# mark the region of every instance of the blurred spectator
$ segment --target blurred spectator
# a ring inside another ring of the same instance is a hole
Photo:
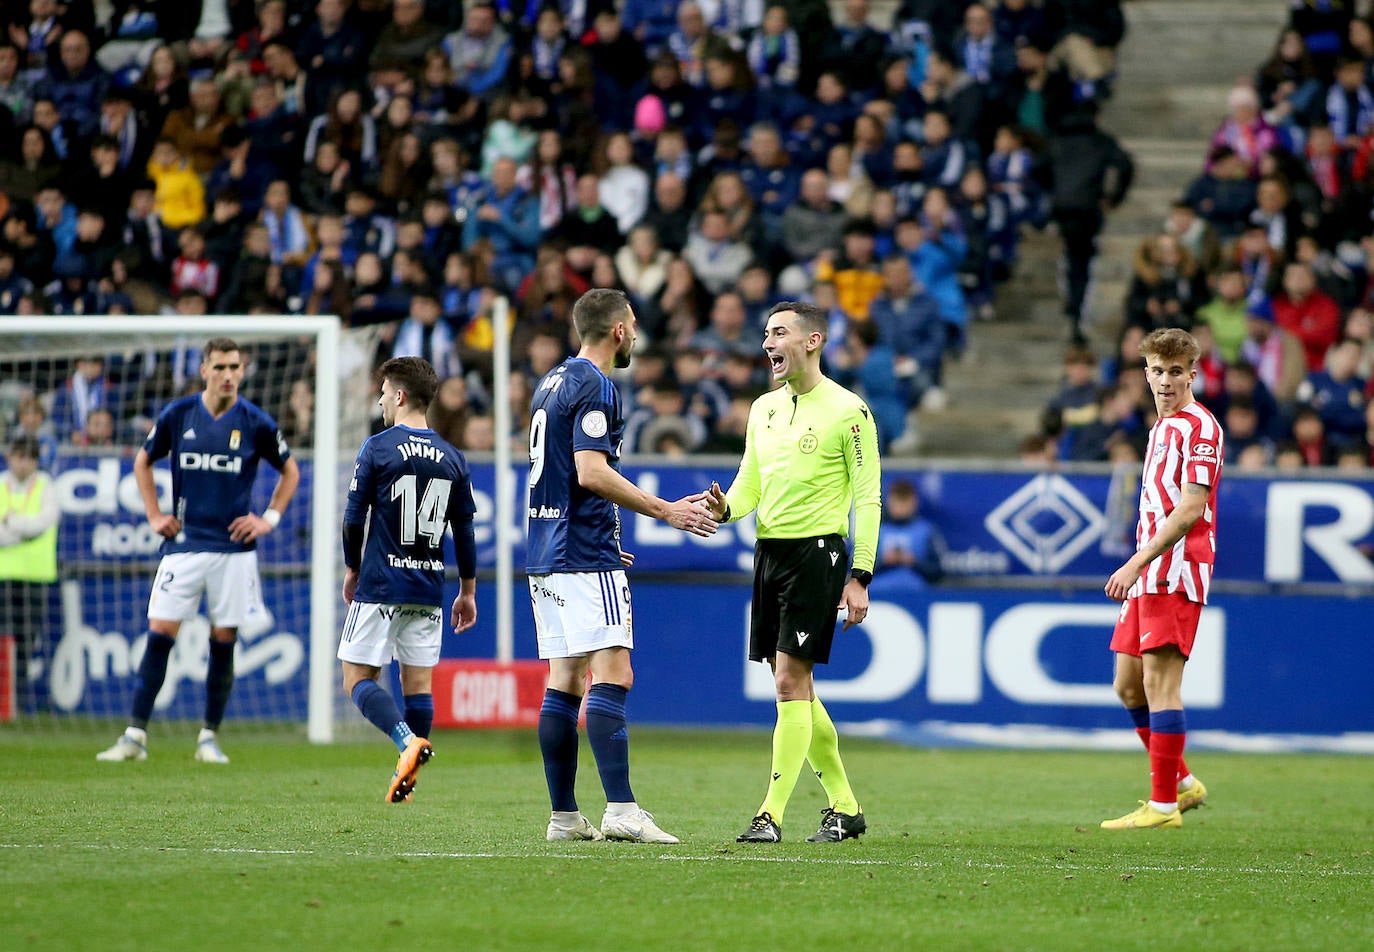
[[[1254,403],[1249,397],[1234,396],[1227,403],[1223,419],[1226,460],[1227,464],[1239,459],[1250,448],[1258,448],[1266,465],[1273,456],[1274,443],[1261,428],[1259,416]]]
[[[880,451],[885,452],[906,433],[906,414],[910,399],[904,379],[898,377],[894,349],[881,338],[878,328],[870,321],[850,322],[842,346],[835,350],[832,362],[837,379],[864,399],[872,412],[876,423]]]
[[[156,142],[146,172],[156,187],[155,208],[159,221],[173,231],[196,225],[204,218],[206,210],[204,188],[199,177],[183,156],[174,140],[163,137]]]
[[[14,682],[9,686],[22,705],[31,697],[27,689],[37,677],[39,660],[48,656],[50,586],[57,581],[57,527],[62,515],[51,475],[40,468],[40,446],[32,437],[19,436],[11,440],[5,457],[6,469],[0,476],[0,609],[0,629],[14,638]]]
[[[1060,129],[1051,144],[1049,171],[1053,183],[1051,202],[1052,214],[1063,240],[1066,273],[1064,311],[1070,325],[1070,337],[1075,343],[1084,340],[1082,326],[1087,317],[1085,308],[1092,263],[1097,253],[1097,237],[1104,224],[1104,210],[1120,205],[1131,183],[1134,169],[1131,158],[1114,138],[1098,129],[1090,113],[1086,113]]]
[[[1149,331],[1169,327],[1192,329],[1194,314],[1207,297],[1206,276],[1191,254],[1172,235],[1162,234],[1145,240],[1138,249],[1133,264],[1134,272],[1126,303],[1127,320]]]
[[[53,395],[51,418],[55,438],[64,442],[75,441],[75,435],[86,430],[88,417],[96,409],[119,410],[121,403],[118,388],[105,374],[105,357],[98,355],[77,357],[71,377]]]
[[[722,376],[725,364],[731,355],[740,354],[754,357],[760,348],[761,340],[747,325],[743,303],[738,293],[731,291],[726,291],[717,295],[710,312],[709,325],[691,337],[690,347],[703,355],[706,375],[710,377]]]
[[[634,163],[633,145],[627,133],[612,133],[606,140],[595,167],[599,176],[598,188],[600,204],[613,215],[620,233],[625,235],[647,213],[650,193],[650,181],[648,175]]]
[[[833,284],[839,309],[851,319],[864,320],[868,318],[872,301],[882,289],[883,279],[876,259],[874,226],[870,220],[852,221],[845,227],[840,255],[829,249],[819,256],[813,276],[815,281]],[[783,293],[792,293],[793,289],[784,287]]]
[[[822,252],[840,244],[848,217],[843,207],[829,197],[829,180],[821,169],[810,169],[801,176],[799,200],[788,207],[781,217],[780,228],[781,244],[788,261],[801,265],[811,265]],[[794,278],[794,283],[802,283],[805,277]]]
[[[373,117],[364,110],[362,95],[357,89],[344,87],[336,92],[327,111],[311,120],[306,134],[302,156],[306,163],[312,162],[317,148],[322,141],[331,141],[337,146],[341,159],[348,162],[354,173],[360,175],[375,174],[379,169],[379,149],[377,128]]]
[[[1017,72],[1017,60],[1012,42],[1004,38],[994,27],[994,18],[989,4],[974,2],[964,12],[964,29],[956,35],[954,46],[960,63],[965,71],[986,90],[990,101],[1000,101],[1004,99],[1009,80]]]
[[[14,250],[6,244],[0,244],[0,315],[12,315],[16,312],[19,300],[34,291],[33,282],[16,270],[16,258]]]
[[[1315,278],[1310,265],[1294,262],[1284,268],[1282,290],[1275,295],[1272,303],[1275,323],[1298,339],[1303,346],[1308,370],[1314,371],[1322,369],[1328,348],[1338,340],[1340,328],[1340,313],[1336,302],[1317,288]]]
[[[221,307],[226,313],[249,313],[260,308],[282,309],[286,303],[280,265],[272,262],[270,233],[266,225],[256,221],[244,228],[242,244],[227,273]],[[319,289],[317,280],[312,280],[307,296]],[[307,309],[307,313],[335,313],[331,310],[312,312]]]
[[[1301,455],[1304,465],[1310,467],[1332,465],[1335,457],[1335,448],[1331,445],[1320,413],[1314,408],[1307,406],[1299,406],[1294,415],[1292,429],[1293,444]],[[1284,452],[1281,446],[1280,455]]]
[[[1364,426],[1366,380],[1356,375],[1361,353],[1361,343],[1351,338],[1343,338],[1331,347],[1327,355],[1325,369],[1310,372],[1297,391],[1296,398],[1301,404],[1314,408],[1321,417],[1326,435],[1335,445],[1353,444],[1363,436]]]
[[[1261,159],[1268,153],[1282,146],[1277,131],[1260,114],[1259,99],[1254,89],[1247,85],[1236,85],[1229,92],[1227,102],[1229,114],[1212,137],[1213,158],[1209,164],[1209,169],[1216,163],[1218,154],[1215,150],[1222,145],[1228,147],[1244,166],[1252,179],[1259,179]]]
[[[79,431],[72,434],[72,442],[77,445],[88,448],[111,447],[116,443],[116,421],[112,412],[104,407],[96,407],[87,414],[84,427]]]
[[[203,79],[191,83],[188,105],[170,112],[161,130],[161,137],[174,142],[180,155],[185,158],[197,175],[206,175],[221,158],[221,137],[233,120],[224,110],[219,89],[212,79]]]
[[[1219,240],[1223,242],[1231,241],[1240,234],[1256,201],[1257,187],[1245,159],[1229,145],[1221,144],[1212,148],[1206,168],[1188,187],[1184,200],[1215,227]]]
[[[291,202],[290,183],[279,178],[267,186],[259,219],[268,232],[272,263],[299,269],[308,260],[311,243],[311,235],[301,210]]]
[[[1224,391],[1218,403],[1223,417],[1231,401],[1248,402],[1253,408],[1256,415],[1257,432],[1262,436],[1276,439],[1282,435],[1286,423],[1275,395],[1257,374],[1255,367],[1242,359],[1227,367],[1224,376]]]
[[[64,130],[69,138],[83,140],[95,132],[98,124],[100,104],[104,99],[110,84],[110,78],[92,58],[90,38],[78,28],[62,32],[59,42],[59,57],[49,65],[46,75],[36,83],[33,93],[34,98],[51,100],[60,115]]]
[[[348,21],[346,0],[318,0],[314,7],[315,19],[303,31],[296,49],[297,58],[310,71],[311,79],[312,110],[319,111],[339,88],[360,78],[366,69],[367,41],[358,29]],[[265,35],[260,31],[257,42],[261,44],[275,38],[278,34]],[[266,71],[264,62],[261,68],[254,64],[255,75]],[[264,10],[272,4],[262,4]]]
[[[1303,347],[1297,337],[1275,324],[1273,309],[1266,298],[1250,298],[1247,307],[1247,336],[1241,345],[1241,360],[1252,367],[1257,377],[1278,400],[1286,403],[1292,400],[1307,371],[1306,359]]]
[[[1305,125],[1310,121],[1314,106],[1320,102],[1322,87],[1317,71],[1301,34],[1290,28],[1285,28],[1280,33],[1270,57],[1260,67],[1256,76],[1256,86],[1262,109],[1280,119],[1293,118]]]
[[[1063,369],[1063,378],[1059,392],[1050,400],[1049,409],[1059,411],[1064,429],[1086,426],[1097,421],[1100,414],[1100,406],[1098,400],[1097,361],[1092,351],[1085,347],[1071,346],[1065,354]]]
[[[382,27],[370,54],[369,64],[373,71],[416,71],[421,67],[427,50],[440,44],[444,39],[442,31],[424,18],[424,0],[392,0],[392,19]]]
[[[870,305],[869,318],[881,337],[893,350],[895,357],[895,372],[906,386],[908,400],[914,403],[921,401],[925,394],[941,385],[943,356],[946,340],[946,334],[937,304],[913,278],[910,262],[905,254],[896,253],[883,260],[882,268],[883,289]]]
[[[283,438],[290,447],[310,448],[313,444],[315,425],[315,404],[312,382],[305,378],[298,378],[290,382],[286,398],[276,415]]]
[[[452,328],[443,320],[439,299],[431,292],[423,288],[410,296],[409,316],[398,326],[392,348],[391,357],[419,356],[429,360],[441,378],[458,375],[461,371]]]
[[[601,182],[597,175],[588,172],[577,179],[574,206],[552,233],[552,237],[567,247],[569,260],[576,271],[589,273],[596,253],[613,253],[622,246],[623,237],[615,218],[601,203]]]
[[[653,228],[664,248],[673,253],[680,253],[686,245],[693,211],[687,205],[687,181],[676,173],[668,172],[660,175],[654,182],[653,200],[640,224]]]
[[[474,209],[466,219],[463,241],[465,250],[470,250],[477,241],[484,239],[489,242],[493,255],[492,274],[506,291],[517,288],[523,276],[532,268],[540,236],[538,201],[516,183],[517,163],[510,159],[498,159],[493,167],[489,186],[476,195]]]
[[[172,111],[184,107],[189,101],[189,84],[186,71],[169,46],[163,43],[156,46],[151,53],[147,67],[134,86],[132,91],[137,111],[146,128],[159,133],[167,117]]]
[[[170,289],[173,295],[178,295],[187,290],[197,290],[211,302],[218,296],[220,284],[220,266],[206,256],[206,244],[204,235],[198,228],[188,228],[182,231],[178,239],[180,254],[172,263]]]
[[[1216,229],[1206,218],[1198,214],[1195,208],[1186,201],[1179,200],[1172,203],[1165,224],[1165,233],[1171,236],[1190,253],[1200,269],[1207,274],[1214,273],[1220,264],[1222,252],[1221,243]]]
[[[17,148],[6,149],[6,153],[0,160],[0,189],[14,201],[32,201],[41,189],[56,179],[61,171],[60,162],[48,136],[38,126],[27,126],[19,136]]]
[[[614,260],[618,273],[638,312],[642,311],[647,304],[655,299],[667,280],[668,267],[673,258],[672,252],[660,247],[658,237],[653,228],[647,225],[639,225],[630,231],[627,242],[615,254]]]
[[[943,541],[938,530],[928,516],[921,512],[920,499],[914,485],[906,479],[894,479],[887,487],[875,569],[875,582],[880,582],[880,591],[892,582],[920,588],[939,582],[944,575],[941,560]]]
[[[1255,443],[1250,443],[1237,452],[1231,453],[1228,433],[1227,440],[1226,465],[1233,465],[1240,471],[1252,472],[1261,471],[1273,464],[1274,453],[1267,453],[1262,445]]]
[[[1325,116],[1335,141],[1344,150],[1352,152],[1359,147],[1361,139],[1369,133],[1374,122],[1374,93],[1365,85],[1365,65],[1358,56],[1347,56],[1337,63],[1334,82],[1327,92]]]
[[[1059,0],[1052,12],[1058,20],[1061,38],[1054,52],[1065,61],[1075,82],[1086,87],[1080,94],[1092,98],[1105,98],[1106,90],[1101,87],[1115,73],[1115,50],[1127,30],[1120,0]]]
[[[1239,359],[1242,344],[1247,334],[1247,311],[1248,307],[1244,275],[1238,267],[1233,265],[1223,268],[1213,279],[1214,296],[1197,310],[1197,319],[1210,327],[1217,347],[1223,359],[1229,364]]]
[[[463,424],[461,440],[457,445],[466,451],[477,452],[492,452],[495,448],[495,429],[493,417],[486,415],[470,415]]]
[[[539,132],[537,143],[527,162],[518,170],[517,183],[527,191],[539,195],[539,224],[546,232],[554,230],[567,212],[572,211],[576,204],[575,192],[577,179],[574,167],[563,154],[563,139],[558,129],[546,129]]]
[[[690,232],[683,256],[709,293],[719,294],[735,284],[753,256],[748,245],[732,239],[729,219],[724,211],[707,211],[701,217],[698,227]]]

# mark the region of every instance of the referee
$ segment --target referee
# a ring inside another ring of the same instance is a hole
[[[869,603],[867,586],[872,576],[881,508],[880,464],[876,426],[865,402],[821,373],[820,360],[827,333],[825,312],[810,303],[782,302],[770,308],[763,345],[774,379],[784,385],[755,400],[749,416],[744,454],[734,481],[726,493],[713,483],[706,500],[714,519],[731,522],[757,509],[757,538],[749,652],[750,661],[768,661],[774,672],[777,706],[770,780],[764,801],[738,843],[780,842],[784,812],[804,760],[808,760],[825,790],[829,802],[811,842],[836,842],[861,835],[867,826],[840,759],[836,729],[814,690],[813,667],[829,661],[838,608],[848,610],[844,628],[864,622]],[[845,541],[852,504],[856,515],[852,568]]]

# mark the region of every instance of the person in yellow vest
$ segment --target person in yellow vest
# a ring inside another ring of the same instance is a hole
[[[57,529],[60,513],[51,477],[37,468],[41,449],[36,439],[26,436],[13,440],[6,458],[9,469],[0,476],[0,635],[14,638],[16,660],[15,671],[16,697],[22,705],[27,695],[30,660],[43,647],[47,631],[49,587],[57,580]]]

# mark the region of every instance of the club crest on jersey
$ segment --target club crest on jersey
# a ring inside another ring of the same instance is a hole
[[[231,431],[228,443],[229,449],[236,450],[240,448],[241,442],[241,432],[238,428]]]
[[[811,454],[818,448],[818,441],[814,434],[808,432],[800,437],[798,444],[800,452],[804,454]]]
[[[604,437],[608,431],[608,421],[604,412],[600,410],[592,410],[583,416],[580,424],[583,431],[587,436],[594,439]]]

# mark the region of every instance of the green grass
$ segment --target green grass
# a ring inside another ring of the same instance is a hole
[[[819,785],[804,774],[784,823],[785,843],[748,849],[733,842],[762,796],[768,757],[767,734],[636,729],[632,734],[636,795],[682,843],[681,847],[543,842],[547,806],[536,741],[530,733],[442,733],[411,805],[381,802],[394,754],[384,739],[319,748],[282,736],[226,733],[227,769],[191,762],[192,728],[163,725],[146,763],[96,764],[92,755],[114,735],[0,732],[0,949],[120,950],[319,949],[662,949],[666,950],[1073,949],[1354,949],[1374,947],[1374,762],[1356,757],[1195,754],[1191,760],[1210,788],[1212,802],[1175,831],[1106,833],[1096,821],[1125,812],[1146,790],[1144,754],[915,750],[856,739],[843,742],[847,764],[870,821],[860,842],[806,844],[823,804]],[[584,811],[599,821],[602,801],[585,741],[579,795]]]

